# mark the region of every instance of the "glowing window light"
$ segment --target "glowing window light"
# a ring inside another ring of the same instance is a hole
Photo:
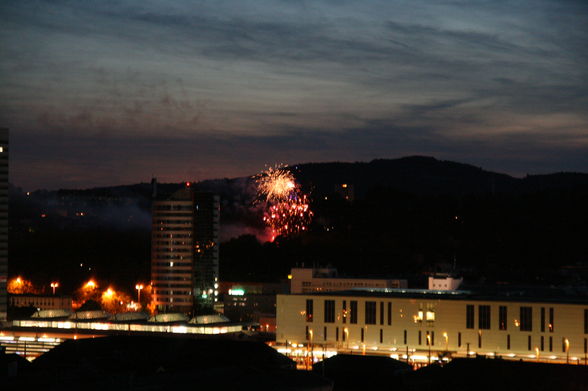
[[[429,360],[429,356],[423,355],[412,355],[411,358],[416,361],[427,361]],[[434,356],[431,356],[430,359],[434,361],[438,360],[438,357]]]
[[[110,329],[109,324],[105,323],[91,323],[90,326],[90,328],[100,330],[108,330]]]
[[[52,342],[50,343],[56,342],[60,342],[55,338],[42,337],[37,339],[39,340],[37,341],[42,342]]]
[[[173,327],[172,328],[172,333],[184,333],[182,334],[188,333],[188,331],[187,327],[183,326],[175,326]]]

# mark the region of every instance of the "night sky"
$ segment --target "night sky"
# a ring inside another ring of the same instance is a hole
[[[3,0],[0,4],[0,127],[11,128],[11,182],[28,190],[65,187],[78,188],[149,181],[153,174],[164,182],[250,175],[275,162],[362,161],[418,154],[459,161],[518,176],[559,171],[588,171],[588,2],[559,0],[481,1],[366,1],[225,0],[195,1],[49,1]]]

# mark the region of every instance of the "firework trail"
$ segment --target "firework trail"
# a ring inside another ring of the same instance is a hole
[[[255,177],[257,182],[258,192],[258,199],[264,202],[266,206],[264,212],[263,221],[272,231],[272,241],[278,236],[283,236],[295,234],[307,230],[313,214],[309,207],[308,197],[303,194],[292,173],[283,165],[277,165],[269,168]]]

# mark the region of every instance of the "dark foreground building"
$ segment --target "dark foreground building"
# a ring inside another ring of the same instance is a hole
[[[332,389],[331,382],[311,373],[296,371],[293,362],[263,343],[215,338],[199,339],[187,338],[121,336],[67,341],[34,361],[31,366],[4,383],[7,389],[104,390],[192,390],[196,389],[235,390],[309,390],[326,391]]]

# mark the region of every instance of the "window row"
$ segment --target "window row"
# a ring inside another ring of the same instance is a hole
[[[379,302],[379,311],[377,310],[378,306],[378,302],[374,301],[367,301],[365,304],[365,324],[370,324],[374,325],[378,323],[378,319],[380,325],[384,325],[385,319],[388,326],[392,324],[392,302]],[[349,300],[349,309],[347,305],[347,300],[342,301],[341,315],[342,323],[347,323],[348,319],[350,324],[358,324],[358,302],[354,300]],[[336,318],[335,300],[324,300],[324,317],[323,321],[326,323],[334,323]],[[314,299],[307,299],[306,302],[305,314],[307,322],[312,322],[314,318]]]
[[[159,219],[154,222],[156,224],[182,224],[186,225],[188,224],[192,224],[193,221],[190,219],[180,219],[182,220],[176,219]]]
[[[153,237],[158,238],[191,238],[192,236],[192,234],[191,233],[177,234],[169,234],[155,233],[154,232]]]
[[[437,345],[435,341],[435,331],[427,331],[417,330],[417,346],[448,346],[449,341],[449,337],[447,333],[443,333],[441,340]],[[541,335],[537,345],[533,344],[532,335],[527,335],[527,351],[545,351],[554,352],[554,339],[551,335],[547,338]],[[340,334],[340,327],[335,327],[334,339],[338,342],[347,342],[351,337],[351,332],[348,328],[343,328]],[[458,331],[457,336],[457,348],[466,347],[469,352],[473,347],[470,342],[463,342],[462,333]],[[568,353],[570,349],[570,342],[566,337],[561,337],[561,353]],[[313,330],[306,326],[306,340],[311,341],[318,341],[318,336],[313,336]],[[512,346],[511,341],[511,335],[507,334],[504,342],[507,350],[511,350]],[[483,333],[479,332],[477,338],[477,348],[483,348]],[[328,331],[328,327],[324,325],[323,329],[322,340],[327,341],[329,336]],[[409,345],[408,336],[408,330],[403,330],[403,345]],[[364,328],[359,329],[360,337],[360,342],[365,342],[366,332]],[[588,338],[584,338],[583,345],[584,353],[588,355]],[[384,329],[379,329],[379,343],[384,343]]]
[[[519,310],[519,319],[514,319],[514,324],[521,331],[533,331],[533,307],[527,306],[521,306]],[[540,307],[540,328],[541,332],[549,331],[554,333],[555,325],[555,313],[554,308],[549,308],[547,312],[546,307]],[[491,329],[491,305],[478,305],[478,329]],[[508,310],[507,306],[498,306],[498,330],[508,330]],[[475,329],[475,305],[469,304],[466,307],[466,328],[471,329]],[[588,311],[585,314],[585,330],[588,334]]]
[[[159,211],[185,211],[189,211],[193,210],[193,209],[192,205],[157,205],[157,203],[154,207],[154,210]]]

